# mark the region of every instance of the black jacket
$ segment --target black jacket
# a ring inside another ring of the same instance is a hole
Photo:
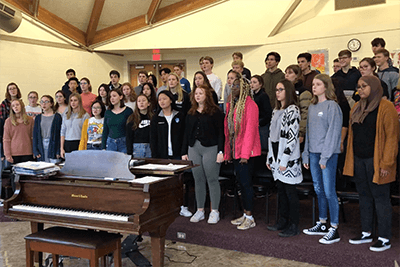
[[[332,74],[332,78],[336,78],[338,79],[343,90],[349,90],[356,91],[357,83],[359,79],[361,76],[361,74],[357,68],[353,67],[352,66],[347,73],[344,73],[341,69],[333,75]]]
[[[152,117],[150,128],[150,144],[152,156],[154,158],[163,158],[165,159],[170,157],[168,154],[168,132],[169,128],[168,123],[164,115],[162,110],[156,115]],[[182,145],[185,120],[183,113],[173,110],[172,112],[173,116],[171,124],[171,138],[173,154],[172,157],[181,159],[181,151]]]
[[[258,107],[259,111],[259,126],[261,127],[265,126],[270,123],[272,115],[272,108],[270,104],[270,100],[268,94],[266,93],[265,92],[263,87],[258,93],[254,94],[254,100],[256,103]]]
[[[208,147],[218,145],[218,151],[224,151],[224,116],[221,110],[219,108],[215,113],[211,115],[206,114],[202,114],[196,111],[196,115],[187,114],[185,122],[185,130],[183,140],[182,151],[182,155],[186,155],[188,152],[188,146],[193,147],[196,140],[199,140],[203,147]]]

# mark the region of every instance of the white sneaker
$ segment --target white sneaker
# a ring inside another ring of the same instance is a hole
[[[195,214],[190,218],[190,222],[196,223],[200,221],[205,219],[204,212],[204,211],[197,210]]]
[[[188,209],[187,207],[181,206],[181,208],[180,215],[185,217],[189,217],[193,215],[192,214]]]
[[[207,222],[210,224],[214,224],[218,223],[219,219],[220,220],[219,216],[219,212],[217,211],[212,210],[210,214]]]

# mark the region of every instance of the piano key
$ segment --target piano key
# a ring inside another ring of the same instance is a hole
[[[115,214],[107,212],[89,211],[83,210],[76,210],[67,208],[51,207],[47,207],[32,205],[22,204],[20,205],[14,205],[10,210],[26,212],[34,212],[38,213],[55,215],[64,216],[71,216],[83,218],[100,219],[105,220],[116,221],[120,221],[127,222],[130,215],[123,215]]]

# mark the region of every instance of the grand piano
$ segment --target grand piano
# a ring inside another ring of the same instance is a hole
[[[42,230],[45,223],[70,227],[140,235],[148,231],[151,238],[152,266],[163,266],[164,260],[165,235],[169,226],[179,215],[180,207],[183,201],[183,184],[180,176],[184,170],[192,168],[193,164],[189,161],[182,161],[151,159],[132,161],[130,156],[118,152],[104,151],[76,151],[66,154],[65,165],[57,175],[40,177],[17,175],[16,190],[13,196],[4,202],[4,214],[12,218],[31,221],[32,233]],[[149,164],[158,165],[156,169],[145,167]],[[138,162],[140,166],[133,166]],[[159,167],[165,165],[165,169]],[[147,175],[158,175],[151,177]],[[174,168],[177,164],[181,165]]]

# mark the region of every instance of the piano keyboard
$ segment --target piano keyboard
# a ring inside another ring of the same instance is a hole
[[[60,208],[55,207],[51,207],[32,205],[23,204],[21,205],[14,205],[10,210],[25,212],[29,212],[41,214],[61,216],[75,217],[79,218],[94,219],[102,220],[115,221],[127,222],[129,215],[117,214],[110,213],[104,212],[100,212],[80,210]]]

